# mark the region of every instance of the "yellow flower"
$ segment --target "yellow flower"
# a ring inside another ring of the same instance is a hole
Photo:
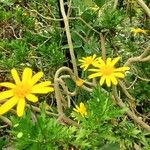
[[[101,59],[99,59],[99,64],[96,65],[98,66],[94,66],[98,68],[94,69],[89,69],[89,71],[95,72],[97,72],[88,76],[89,79],[97,77],[101,77],[100,81],[100,85],[103,85],[106,80],[106,83],[109,88],[111,86],[111,82],[115,85],[117,85],[118,81],[117,82],[117,78],[124,78],[125,76],[124,74],[126,70],[129,70],[129,67],[123,67],[115,68],[115,64],[119,61],[120,57],[116,57],[116,59],[115,57],[112,61],[111,58],[107,58],[106,63]]]
[[[0,83],[0,87],[1,86],[9,88],[9,90],[1,92],[0,95],[0,101],[3,100],[8,99],[4,104],[0,106],[0,115],[2,115],[7,112],[16,105],[17,105],[17,114],[20,118],[22,116],[25,108],[26,100],[26,99],[29,101],[34,103],[38,101],[38,97],[33,94],[46,94],[46,93],[54,91],[54,90],[51,86],[50,88],[51,83],[50,81],[40,82],[42,83],[37,83],[43,75],[43,72],[39,72],[32,76],[32,69],[28,68],[25,68],[22,75],[22,80],[20,80],[20,78],[16,70],[17,69],[12,69],[11,72],[13,78],[15,82],[16,83],[6,82]]]
[[[100,9],[97,5],[94,5],[90,7],[93,11],[96,11]]]
[[[45,103],[45,109],[48,110],[50,109],[50,105],[47,103]]]
[[[135,36],[139,33],[141,33],[146,34],[146,30],[140,29],[142,28],[133,28],[135,29],[131,29],[131,31],[134,35]]]
[[[82,117],[85,117],[87,114],[86,108],[84,104],[81,102],[80,105],[80,107],[76,105],[76,108],[72,109],[75,111],[81,114]]]
[[[80,87],[83,85],[84,81],[85,80],[79,79],[77,81],[76,79],[76,84],[79,88]]]
[[[79,62],[81,62],[81,64],[80,68],[83,68],[83,71],[87,70],[87,69],[90,65],[94,65],[98,60],[98,57],[97,59],[95,53],[93,56],[83,57],[81,58],[83,59],[79,59]]]

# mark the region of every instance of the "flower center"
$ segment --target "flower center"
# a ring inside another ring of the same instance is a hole
[[[23,98],[28,94],[30,93],[31,88],[28,84],[22,83],[19,84],[19,86],[18,84],[14,90],[14,94],[16,97]]]
[[[111,66],[106,65],[102,67],[101,70],[102,74],[106,76],[110,76],[114,71],[115,68],[112,66]]]
[[[86,116],[86,109],[82,108],[81,107],[79,111],[82,116]]]

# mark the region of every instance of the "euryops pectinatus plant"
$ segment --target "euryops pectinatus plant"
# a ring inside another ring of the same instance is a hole
[[[68,150],[115,149],[127,150],[130,149],[142,149],[146,150],[150,149],[150,126],[149,121],[150,117],[149,113],[150,109],[150,87],[149,83],[150,67],[150,47],[149,43],[150,39],[149,21],[150,16],[149,1],[145,0],[129,1],[125,0],[121,1],[108,1],[104,0],[94,1],[90,0],[86,1],[73,0],[75,1],[54,0],[42,1],[21,1],[15,2],[10,0],[0,2],[1,6],[0,11],[0,25],[2,33],[0,33],[0,104],[0,149],[6,148],[17,150],[25,149],[40,150]]]

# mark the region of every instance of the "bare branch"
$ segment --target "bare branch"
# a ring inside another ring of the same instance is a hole
[[[78,78],[78,72],[77,68],[76,59],[74,53],[73,45],[72,41],[71,36],[69,25],[69,22],[67,16],[65,12],[64,5],[64,1],[62,0],[60,0],[60,5],[61,11],[63,18],[65,26],[66,33],[67,37],[68,43],[69,48],[71,57],[73,68],[76,78]]]
[[[119,97],[117,93],[117,91],[116,86],[113,86],[113,95],[117,103],[121,108],[125,109],[126,114],[131,118],[132,118],[134,122],[138,124],[143,128],[150,132],[150,126],[144,122],[130,110],[123,102]],[[127,108],[129,109],[126,109]]]
[[[149,17],[150,17],[150,10],[146,4],[145,4],[143,0],[137,0],[138,4],[143,8]]]

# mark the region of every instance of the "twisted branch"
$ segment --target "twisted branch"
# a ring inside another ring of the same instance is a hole
[[[145,4],[143,0],[137,0],[138,4],[144,9],[142,10],[146,10],[145,11],[150,18],[150,10],[146,4]]]
[[[129,58],[124,65],[125,66],[129,66],[133,63],[138,62],[142,62],[149,61],[150,59],[150,46],[148,46],[146,50],[145,48],[145,51],[139,56]]]
[[[68,44],[71,57],[73,68],[74,74],[75,72],[75,77],[78,78],[78,73],[76,61],[74,53],[73,45],[71,37],[71,35],[70,31],[68,18],[65,12],[64,5],[64,1],[62,0],[60,0],[60,5],[61,11],[63,18],[65,26],[66,33]]]
[[[122,99],[120,99],[117,93],[117,89],[116,86],[113,86],[112,91],[113,89],[113,95],[118,105],[123,109],[125,109],[126,114],[131,118],[138,124],[143,128],[150,132],[150,126],[144,122],[140,119],[139,118],[139,117],[134,114],[123,102]],[[129,109],[126,109],[127,108]]]

